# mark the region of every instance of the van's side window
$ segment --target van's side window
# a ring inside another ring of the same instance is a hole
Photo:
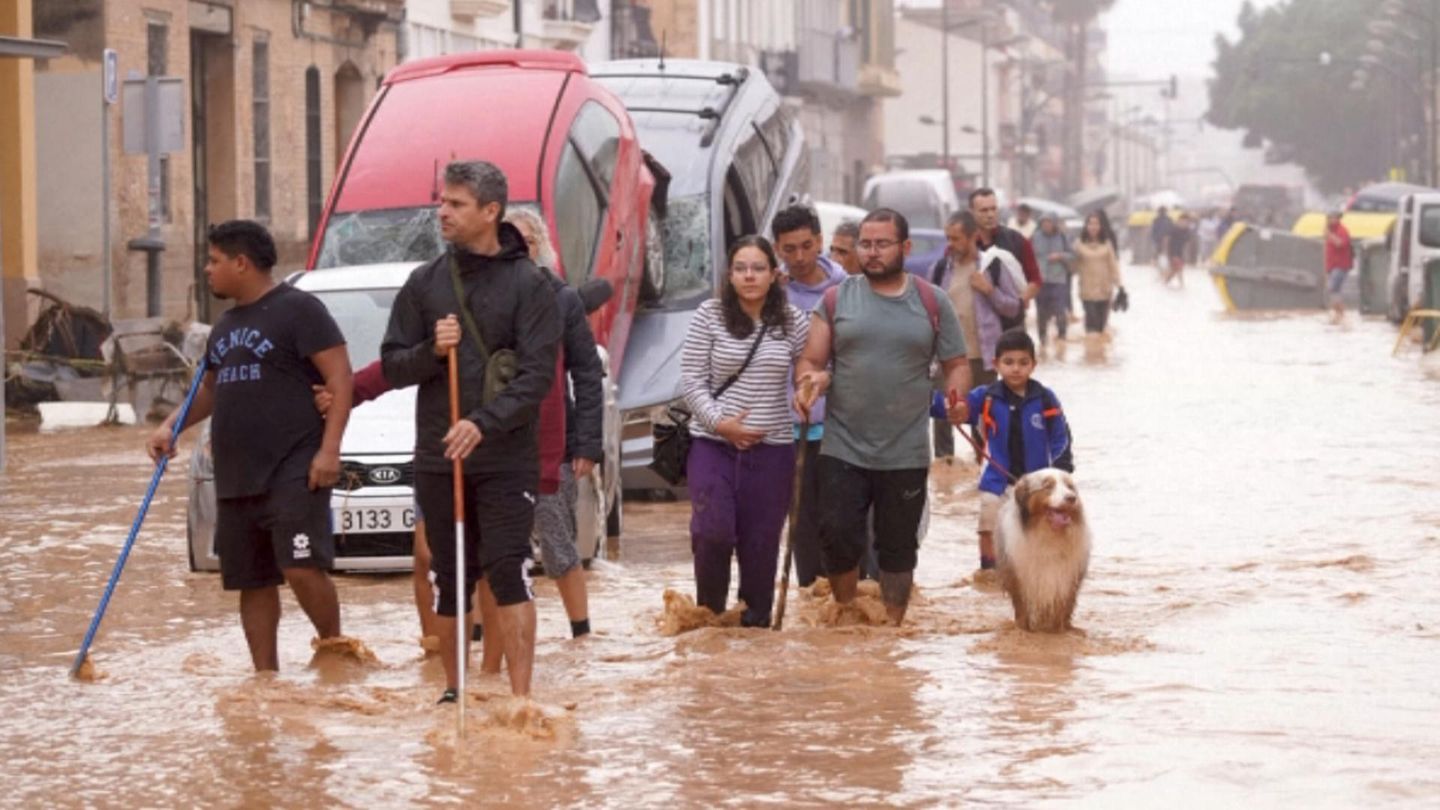
[[[756,217],[765,217],[768,212],[768,203],[776,180],[777,170],[761,137],[757,128],[751,125],[742,137],[736,150],[733,165],[742,182],[752,210]]]
[[[763,119],[758,125],[759,130],[766,143],[776,166],[782,166],[790,145],[790,119],[781,107],[776,107],[769,116]]]
[[[592,271],[593,257],[608,204],[608,199],[616,168],[620,135],[620,123],[607,109],[592,101],[582,106],[570,130],[565,148],[558,165],[554,187],[554,206],[559,247],[567,282],[578,286],[588,279]]]
[[[558,164],[554,186],[554,208],[559,250],[567,282],[578,286],[590,277],[592,257],[605,211],[605,204],[592,170],[582,159],[573,141],[568,141]]]
[[[591,101],[582,106],[570,131],[570,136],[577,146],[581,154],[595,173],[600,182],[603,194],[607,194],[614,178],[620,139],[620,124],[612,114],[598,103]]]

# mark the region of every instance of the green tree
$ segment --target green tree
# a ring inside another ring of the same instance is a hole
[[[1083,148],[1083,127],[1088,65],[1088,29],[1099,15],[1113,6],[1115,0],[1048,0],[1047,4],[1055,21],[1065,27],[1068,41],[1066,50],[1072,69],[1067,72],[1064,90],[1064,147],[1062,153],[1062,182],[1067,192],[1074,192],[1082,186]]]
[[[1414,137],[1423,130],[1422,100],[1415,93],[1416,65],[1389,56],[1384,68],[1372,69],[1363,90],[1351,89],[1352,77],[1369,37],[1366,25],[1376,12],[1372,4],[1343,0],[1292,0],[1258,11],[1247,1],[1238,18],[1240,34],[1236,42],[1218,35],[1207,120],[1222,128],[1245,130],[1247,145],[1265,145],[1269,161],[1293,161],[1304,167],[1321,189],[1332,192],[1385,176],[1389,167],[1411,164],[1421,151]]]

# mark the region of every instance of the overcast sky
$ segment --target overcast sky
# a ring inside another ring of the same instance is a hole
[[[1209,76],[1214,55],[1214,35],[1222,32],[1233,39],[1238,33],[1235,23],[1243,0],[1117,0],[1113,8],[1100,21],[1109,34],[1108,62],[1111,74],[1160,79],[1173,73],[1183,77],[1205,78]],[[1279,0],[1254,0],[1257,8],[1272,5]]]

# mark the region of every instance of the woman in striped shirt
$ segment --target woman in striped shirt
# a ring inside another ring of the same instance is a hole
[[[808,336],[808,316],[786,302],[774,249],[765,237],[751,236],[738,240],[730,251],[726,280],[718,298],[703,302],[694,315],[682,350],[681,366],[684,397],[693,416],[689,428],[694,439],[686,471],[692,506],[691,534],[696,580],[697,603],[719,614],[726,608],[732,554],[738,558],[740,573],[739,596],[746,606],[741,622],[749,627],[769,626],[781,531],[790,503],[794,462],[794,437],[787,385]]]

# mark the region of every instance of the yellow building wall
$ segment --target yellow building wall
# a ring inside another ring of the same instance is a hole
[[[3,286],[5,342],[7,348],[15,347],[26,326],[26,291],[29,280],[36,278],[36,173],[35,164],[33,64],[29,58],[0,58],[0,269],[0,282]],[[32,12],[30,0],[0,0],[0,35],[28,38],[32,36]]]

